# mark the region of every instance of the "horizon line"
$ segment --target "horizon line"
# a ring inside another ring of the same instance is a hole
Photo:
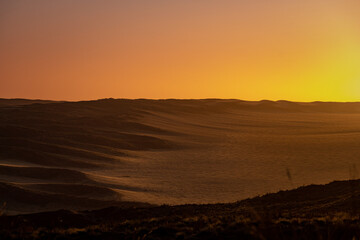
[[[185,100],[183,101],[190,100],[229,100],[247,102],[282,102],[303,103],[360,103],[360,99],[359,101],[334,101],[328,100],[324,101],[320,100],[308,101],[297,101],[281,99],[275,100],[266,99],[254,100],[248,100],[233,98],[115,98],[111,97],[105,98],[92,99],[72,100],[56,100],[52,99],[30,98],[23,98],[19,97],[11,98],[4,98],[0,97],[0,100],[17,100],[36,101],[40,101],[61,102],[87,102],[105,100],[149,100],[154,101],[175,100]]]

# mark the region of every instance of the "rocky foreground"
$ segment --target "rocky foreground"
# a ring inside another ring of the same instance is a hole
[[[360,220],[359,216],[360,196],[360,180],[352,180],[350,181],[338,181],[325,185],[311,185],[288,191],[283,191],[233,203],[223,204],[164,206],[136,207],[126,208],[113,207],[100,210],[75,212],[64,210],[23,215],[11,216],[4,215],[0,217],[0,239],[360,239]]]

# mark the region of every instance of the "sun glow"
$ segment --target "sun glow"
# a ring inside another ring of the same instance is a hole
[[[279,0],[268,2],[264,0],[253,2],[228,0],[219,2],[215,1],[162,1],[150,2],[110,1],[105,4],[100,1],[68,1],[36,1],[30,4],[26,1],[1,2],[0,35],[0,97],[17,97],[78,100],[111,97],[138,98],[236,98],[252,100],[267,99],[283,99],[299,101],[360,101],[359,91],[360,65],[360,15],[357,11],[360,7],[359,1],[352,0],[306,1],[289,1]]]

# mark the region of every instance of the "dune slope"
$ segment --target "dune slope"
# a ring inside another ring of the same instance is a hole
[[[72,102],[37,101],[17,99],[12,100],[0,99],[0,202],[6,202],[8,214],[54,210],[63,208],[79,210],[102,208],[108,206],[139,206],[140,202],[154,204],[174,204],[232,202],[257,195],[314,183],[318,184],[357,177],[357,167],[360,163],[360,103],[299,103],[283,101],[266,101],[252,102],[236,100],[207,99],[203,100],[148,100],[106,99],[94,101]]]

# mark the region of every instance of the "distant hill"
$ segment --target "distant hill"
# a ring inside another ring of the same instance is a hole
[[[6,99],[0,98],[0,107],[9,106],[17,106],[28,105],[40,103],[40,104],[53,103],[58,101],[44,100],[39,100],[23,99],[17,98],[19,99]]]
[[[233,99],[162,99],[158,100],[148,99],[116,99],[110,98],[95,100],[74,102],[72,101],[60,101],[33,99],[20,99],[22,98],[8,99],[0,98],[0,107],[5,106],[19,106],[35,104],[39,103],[43,104],[52,103],[66,104],[66,106],[77,104],[93,106],[107,105],[107,107],[114,106],[120,107],[121,106],[130,105],[129,108],[134,108],[157,109],[165,109],[171,106],[176,107],[174,110],[184,110],[184,108],[209,110],[234,108],[238,110],[267,111],[271,111],[308,112],[317,111],[329,113],[360,112],[360,102],[323,102],[319,101],[313,102],[293,102],[284,100],[274,101],[267,100],[255,101],[248,101]],[[164,105],[161,108],[160,105]]]

